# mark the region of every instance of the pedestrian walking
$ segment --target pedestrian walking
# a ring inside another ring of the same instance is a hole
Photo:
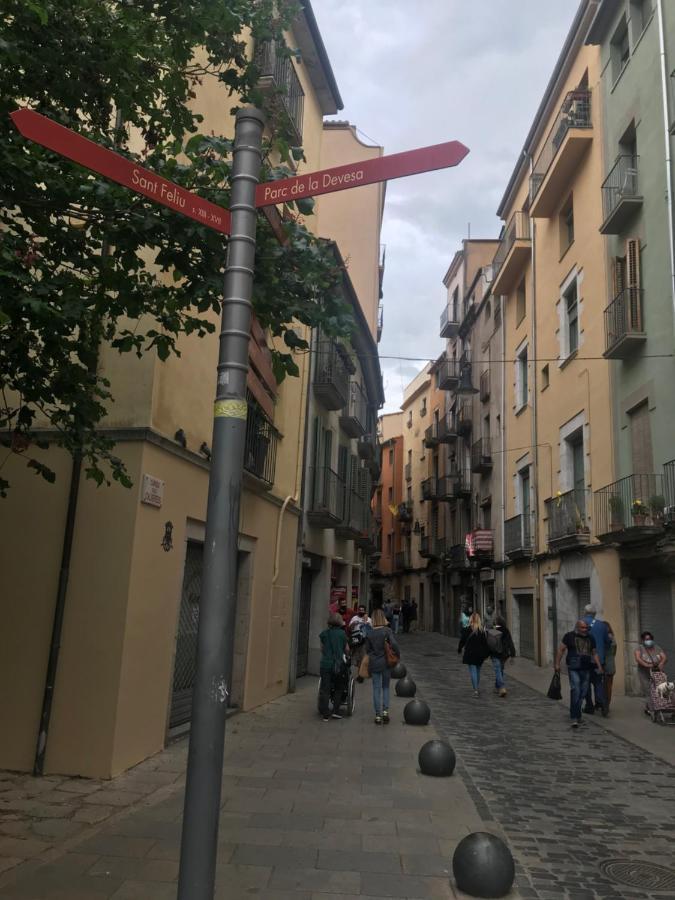
[[[383,610],[376,609],[373,614],[373,627],[368,629],[366,637],[366,651],[369,657],[369,668],[372,681],[373,701],[376,725],[389,724],[390,672],[387,662],[385,645],[387,641],[396,654],[400,655],[400,650],[385,617]]]
[[[472,613],[472,609],[469,605],[464,605],[461,610],[460,617],[460,629],[463,630],[467,628],[469,624],[470,617]]]
[[[494,621],[493,627],[486,628],[486,639],[495,675],[495,691],[502,697],[507,697],[504,669],[506,662],[511,658],[516,656],[515,646],[510,632],[504,619],[498,615]]]
[[[414,598],[411,603],[410,614],[410,632],[417,632],[418,614],[418,606]]]
[[[401,621],[402,629],[403,633],[409,633],[410,627],[410,615],[411,605],[410,600],[406,598],[403,602],[401,609]]]
[[[334,719],[342,719],[336,705],[331,713],[330,698],[336,696],[343,686],[345,658],[349,656],[349,646],[347,636],[344,629],[344,621],[339,613],[330,613],[327,622],[327,628],[320,633],[319,637],[322,654],[320,665],[319,710],[324,722]]]
[[[348,627],[352,618],[355,614],[355,610],[348,606],[346,598],[341,598],[338,607],[337,612],[342,618],[345,626]]]
[[[391,628],[394,634],[399,633],[401,607],[397,600],[395,602],[392,611],[392,619]]]
[[[393,626],[393,616],[394,604],[397,602],[394,600],[388,600],[383,607],[383,611],[388,625],[391,627]]]
[[[472,613],[469,618],[467,627],[463,629],[458,648],[458,653],[463,653],[462,663],[468,666],[473,690],[474,697],[479,697],[479,689],[481,668],[483,663],[490,655],[486,637],[480,615],[476,613]]]
[[[607,652],[611,645],[613,633],[610,624],[596,616],[596,607],[592,604],[587,604],[585,610],[584,621],[589,625],[589,632],[595,641],[597,653],[604,671],[606,662]],[[592,668],[589,688],[585,698],[584,713],[593,715],[596,710],[600,710],[603,716],[608,716],[608,706],[605,691],[605,675]]]
[[[574,631],[565,634],[556,654],[555,664],[555,671],[559,673],[562,660],[565,653],[570,685],[570,715],[572,727],[577,729],[582,723],[582,703],[588,692],[590,682],[591,672],[594,667],[602,671],[602,667],[597,652],[594,638],[590,633],[589,625],[585,620],[581,619],[577,621]]]
[[[351,651],[351,661],[357,672],[357,680],[360,684],[364,679],[359,673],[360,666],[366,653],[366,637],[368,628],[372,626],[372,620],[367,614],[365,605],[359,605],[356,613],[349,623],[349,639]]]
[[[484,620],[483,624],[486,631],[494,627],[496,621],[494,607],[491,603],[486,608]]]
[[[667,660],[667,654],[656,644],[652,632],[644,631],[640,636],[641,643],[634,652],[634,657],[637,664],[637,669],[643,695],[648,698],[650,690],[652,671],[664,671],[664,667]]]

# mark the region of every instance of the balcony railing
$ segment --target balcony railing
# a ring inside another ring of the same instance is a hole
[[[490,371],[487,370],[481,373],[479,384],[480,400],[483,402],[487,402],[490,398]]]
[[[455,358],[445,358],[440,364],[438,370],[438,388],[445,391],[455,389],[459,383],[460,372],[458,362]]]
[[[302,144],[304,99],[304,92],[287,50],[273,41],[265,41],[258,45],[255,57],[255,62],[260,72],[259,88],[267,95],[266,104],[275,108],[280,104],[292,127],[298,144]]]
[[[532,548],[530,530],[530,519],[529,515],[518,515],[505,521],[504,542],[504,549],[507,556],[511,559],[518,559],[527,557],[531,555]]]
[[[671,524],[675,524],[675,459],[664,465],[664,488],[665,492],[666,506],[669,510],[668,516]]]
[[[438,427],[438,443],[450,443],[457,438],[457,431],[456,418],[454,413],[448,413],[439,420]]]
[[[344,499],[342,503],[342,520],[335,528],[337,536],[349,539],[354,539],[360,535],[363,529],[365,516],[366,504],[356,489],[345,486],[343,489],[344,493]]]
[[[516,211],[507,224],[498,249],[493,260],[493,283],[492,288],[494,295],[508,293],[514,282],[517,275],[525,264],[530,254],[531,231],[529,214],[523,211]]]
[[[584,489],[575,489],[564,493],[560,493],[545,502],[548,524],[548,542],[550,550],[576,549],[590,544],[590,493]]]
[[[433,559],[439,559],[445,552],[446,543],[444,538],[434,537],[430,535],[423,535],[420,539],[419,555],[424,558]]]
[[[453,466],[450,471],[449,476],[452,482],[452,494],[454,499],[458,499],[470,497],[471,493],[471,474],[469,470],[463,467]]]
[[[534,165],[530,181],[530,215],[546,217],[552,215],[558,205],[560,191],[567,183],[587,146],[588,141],[592,139],[591,91],[586,89],[577,89],[567,94],[539,155]],[[577,136],[566,145],[566,139],[569,133],[576,130],[588,131],[587,135]],[[549,189],[542,192],[542,186],[550,174]],[[558,176],[555,185],[551,184],[554,174]]]
[[[309,470],[312,489],[310,505],[307,514],[308,519],[311,524],[320,528],[334,528],[342,522],[344,514],[345,498],[345,487],[344,482],[335,471],[327,467],[313,467]]]
[[[491,439],[488,437],[481,437],[472,445],[471,456],[471,471],[475,473],[486,474],[492,470],[493,463],[491,449]]]
[[[450,475],[445,475],[437,478],[437,499],[443,501],[450,501],[455,499],[455,479]]]
[[[603,222],[600,231],[605,234],[620,234],[632,216],[643,205],[643,199],[639,192],[638,175],[638,157],[631,155],[620,155],[609,173],[602,186]]]
[[[349,399],[349,384],[350,366],[346,350],[333,339],[323,339],[318,342],[314,383],[315,394],[327,410],[339,410],[345,407]]]
[[[398,571],[406,571],[412,569],[411,553],[407,550],[402,551],[395,552],[395,569]]]
[[[604,540],[626,541],[637,540],[659,533],[663,526],[666,501],[664,494],[663,476],[659,474],[633,474],[603,487],[594,493],[594,505],[596,529],[597,536]]]
[[[458,312],[454,304],[449,303],[443,311],[440,318],[440,338],[454,338],[457,334],[459,325]]]
[[[279,434],[271,421],[256,403],[249,402],[246,430],[244,464],[244,469],[249,473],[262,481],[270,489],[274,482],[277,450]]]
[[[492,529],[474,529],[466,535],[465,543],[466,555],[469,560],[479,562],[493,559],[494,549],[494,533]]]
[[[438,445],[439,441],[438,432],[438,422],[434,421],[425,431],[424,446],[428,448],[432,448]]]
[[[405,501],[398,504],[398,509],[397,513],[399,521],[406,523],[412,522],[413,514],[413,505],[411,501]]]
[[[469,435],[472,429],[473,419],[472,404],[471,400],[465,399],[460,401],[456,409],[456,420],[458,433],[462,435]]]
[[[451,568],[460,569],[464,569],[468,567],[468,562],[465,544],[454,544],[446,548],[446,563]]]
[[[639,346],[645,342],[646,334],[643,329],[643,290],[638,288],[626,288],[614,298],[604,312],[605,334],[605,342],[606,348],[603,355],[607,358],[614,359],[624,359],[630,357]]]
[[[357,450],[359,458],[366,461],[372,460],[374,457],[376,452],[380,452],[377,446],[377,436],[372,430],[359,438],[357,446]]]
[[[349,401],[347,406],[340,418],[340,427],[346,435],[352,438],[357,438],[363,435],[366,431],[368,415],[367,402],[366,396],[360,384],[356,381],[352,379],[349,389]]]
[[[421,482],[421,497],[422,501],[437,500],[437,491],[438,487],[437,482],[437,478],[432,476],[426,479]]]
[[[404,477],[406,481],[411,481],[412,477],[412,463],[409,462],[404,465]]]

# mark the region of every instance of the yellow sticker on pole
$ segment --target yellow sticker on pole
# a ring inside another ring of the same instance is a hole
[[[219,400],[214,403],[214,417],[218,418],[222,417],[246,420],[248,407],[245,400],[230,399],[232,400]]]

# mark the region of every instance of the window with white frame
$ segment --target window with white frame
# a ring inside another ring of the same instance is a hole
[[[575,272],[566,282],[561,292],[560,309],[560,325],[559,336],[561,361],[565,360],[579,349],[580,327],[579,292],[577,276]]]

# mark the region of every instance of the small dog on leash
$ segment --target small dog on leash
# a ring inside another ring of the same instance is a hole
[[[662,700],[669,700],[675,692],[675,683],[671,682],[664,681],[656,686],[656,692]]]

